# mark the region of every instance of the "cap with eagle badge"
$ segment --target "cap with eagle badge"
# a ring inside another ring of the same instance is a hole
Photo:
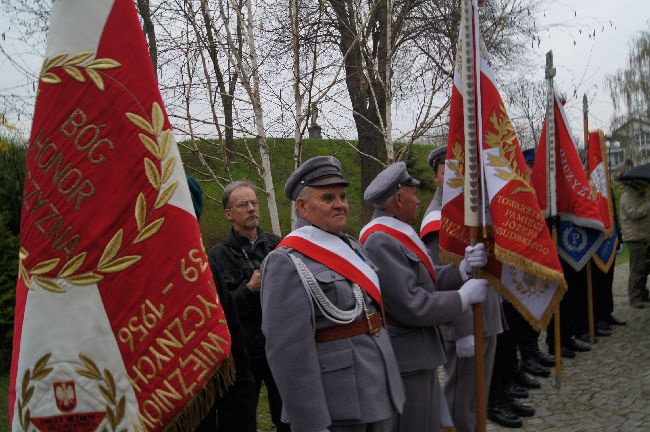
[[[308,186],[313,187],[318,187],[334,185],[348,185],[348,181],[343,178],[342,173],[342,167],[340,161],[332,156],[319,156],[308,159],[304,162],[290,175],[285,184],[284,192],[286,197],[293,201],[296,199],[301,190]]]

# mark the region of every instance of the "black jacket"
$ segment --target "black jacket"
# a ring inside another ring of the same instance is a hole
[[[276,246],[280,240],[278,236],[258,230],[257,238],[253,244],[246,238],[238,234],[235,230],[231,229],[228,238],[211,249],[208,254],[210,261],[223,280],[237,309],[242,326],[244,341],[247,350],[251,358],[265,357],[265,339],[261,331],[261,308],[260,295],[249,290],[246,285],[250,279],[255,269],[259,269],[263,260]]]
[[[242,326],[238,317],[236,308],[222,279],[218,273],[212,259],[210,259],[210,265],[222,308],[224,312],[231,338],[231,355],[235,363],[236,373],[234,382],[222,396],[217,395],[215,403],[216,409],[210,409],[207,415],[193,432],[215,432],[215,424],[219,425],[218,431],[256,432],[256,417],[257,395],[254,379],[250,368],[249,357],[242,340]]]

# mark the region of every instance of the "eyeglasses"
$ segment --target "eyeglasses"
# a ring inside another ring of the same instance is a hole
[[[239,209],[249,208],[247,207],[250,205],[254,208],[258,208],[259,204],[257,200],[247,200],[245,201],[241,201],[231,206]]]

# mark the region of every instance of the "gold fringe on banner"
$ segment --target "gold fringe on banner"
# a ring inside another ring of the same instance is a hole
[[[439,252],[439,257],[441,261],[442,262],[448,264],[452,264],[455,266],[459,266],[460,262],[463,258],[463,257],[459,255],[441,248]]]
[[[613,247],[613,251],[607,262],[605,262],[596,254],[593,255],[593,260],[597,267],[604,273],[608,273],[612,266],[618,253],[617,252],[618,247],[620,243],[618,236]]]
[[[501,296],[512,304],[516,309],[536,331],[541,331],[546,329],[556,309],[563,297],[564,292],[559,291],[559,287],[548,306],[546,308],[545,312],[539,320],[532,316],[530,313],[514,295],[511,291],[504,286],[498,281],[496,285],[498,291]]]
[[[501,296],[513,305],[516,309],[532,327],[539,331],[546,329],[556,307],[560,303],[567,288],[566,282],[562,273],[556,272],[548,269],[518,255],[503,250],[495,245],[495,251],[497,258],[501,261],[542,278],[555,282],[558,286],[558,290],[551,301],[540,319],[536,319],[513,293],[505,286],[501,282],[501,280],[481,269],[481,277],[487,279],[490,285],[494,287]],[[442,249],[440,249],[439,256],[442,262],[451,264],[458,266],[464,257],[455,253]],[[543,272],[530,271],[529,268],[540,269],[545,269]],[[499,252],[501,252],[508,258],[508,262],[503,259]],[[553,278],[546,276],[551,274]],[[531,267],[526,267],[527,263]]]
[[[564,291],[568,288],[562,272],[552,270],[533,261],[518,254],[514,253],[495,245],[494,249],[497,259],[502,262],[522,270],[526,272],[554,282]]]
[[[207,415],[210,409],[215,409],[215,404],[217,396],[222,397],[230,386],[234,384],[236,371],[234,361],[231,355],[221,363],[217,372],[209,379],[201,390],[192,398],[181,412],[176,417],[165,430],[165,432],[186,432],[195,430]]]

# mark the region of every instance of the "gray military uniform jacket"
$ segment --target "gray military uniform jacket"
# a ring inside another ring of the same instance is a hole
[[[483,305],[483,336],[491,336],[499,334],[503,332],[503,322],[504,322],[500,296],[495,289],[488,289],[487,294],[487,298]],[[473,315],[472,308],[468,308],[459,317],[449,324],[439,327],[443,337],[446,341],[454,341],[466,336],[473,334]],[[432,256],[432,260],[437,264],[440,262],[439,255],[439,233],[428,233],[423,239]],[[432,201],[426,211],[425,215],[434,210],[441,210],[442,206],[442,193],[440,188],[438,188]]]
[[[433,369],[445,363],[446,359],[439,331],[437,326],[455,320],[462,313],[462,304],[460,296],[456,291],[463,283],[458,269],[452,266],[445,266],[437,269],[436,281],[433,281],[424,264],[417,255],[388,234],[378,231],[368,235],[364,245],[371,260],[379,267],[378,272],[386,313],[398,321],[399,325],[389,325],[391,339],[400,368],[401,373]],[[391,215],[377,209],[372,218]]]
[[[354,309],[355,302],[351,282],[335,271],[290,248],[282,247],[270,253],[262,265],[262,330],[266,338],[266,352],[269,364],[283,401],[283,420],[290,423],[292,431],[307,432],[320,431],[332,425],[370,423],[387,419],[400,412],[404,402],[404,394],[397,364],[387,331],[383,329],[376,335],[363,334],[329,342],[315,343],[315,330],[333,326],[307,295],[291,258],[291,254],[303,261],[328,299],[342,310]],[[364,249],[356,240],[346,235],[346,241],[360,257],[368,262]],[[378,311],[378,305],[364,292],[364,299],[369,312]],[[299,219],[299,227],[309,223]]]

